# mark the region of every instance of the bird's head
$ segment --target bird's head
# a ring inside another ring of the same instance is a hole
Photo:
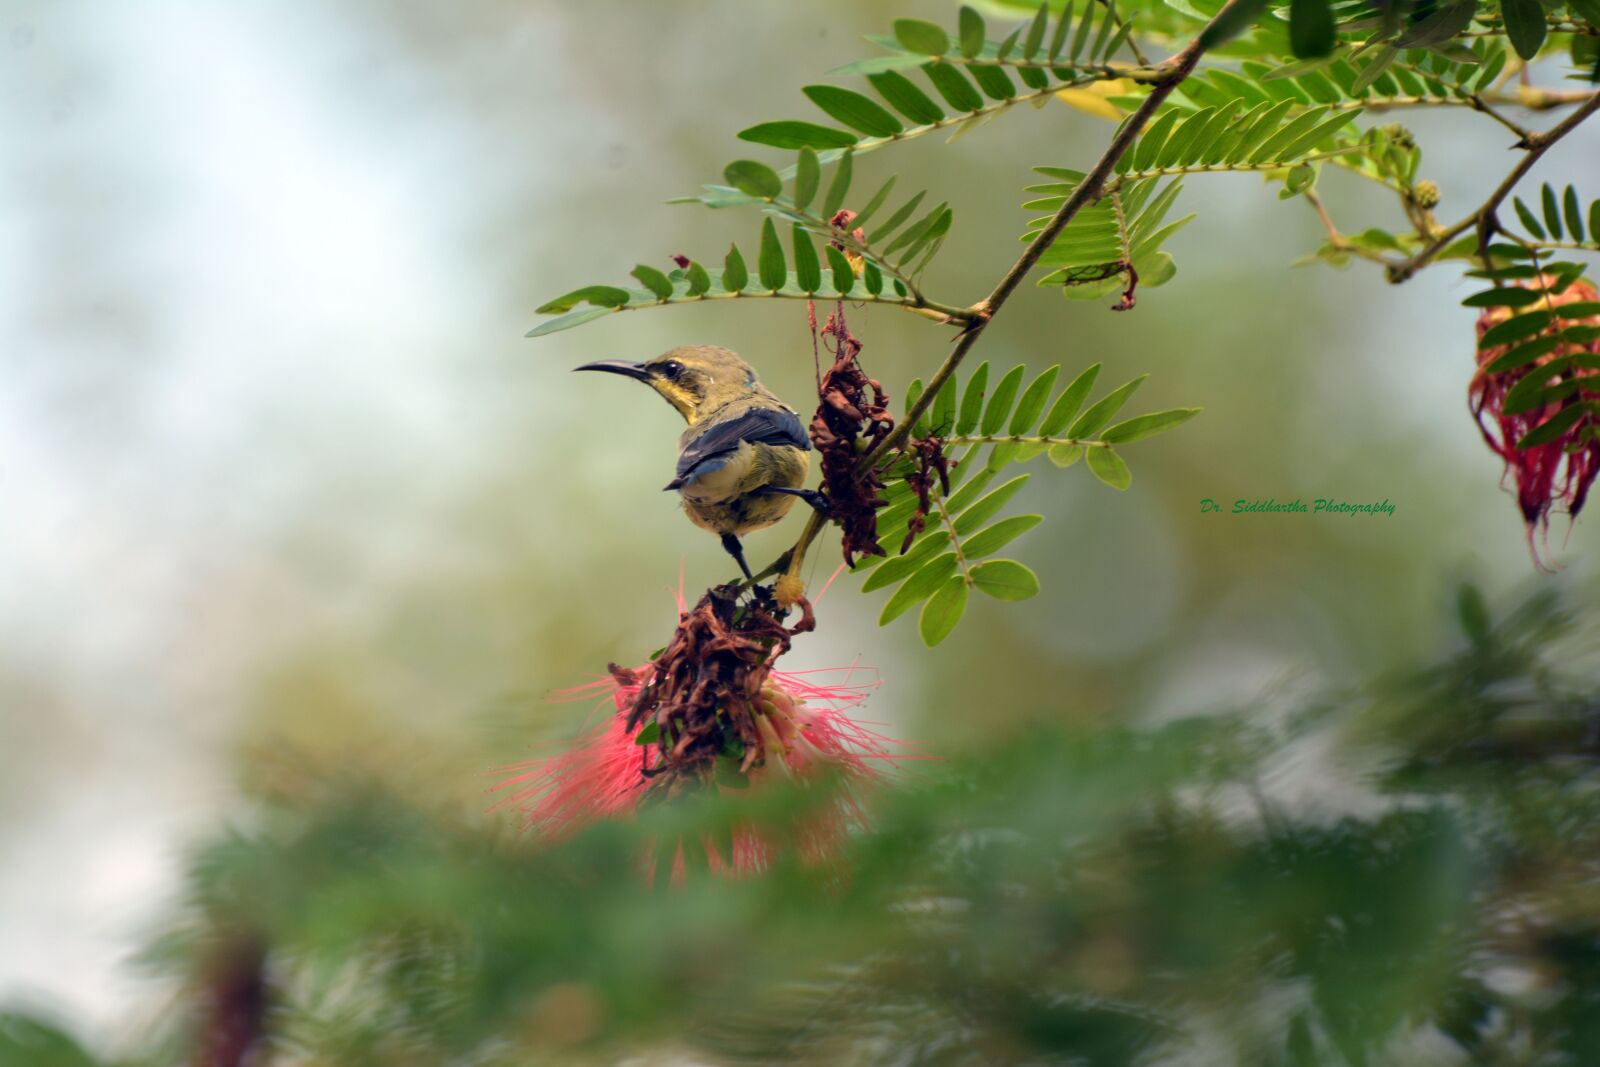
[[[730,350],[715,346],[696,345],[678,347],[643,363],[620,360],[606,360],[588,363],[574,369],[580,371],[601,371],[619,374],[644,382],[662,396],[691,424],[734,400],[757,393],[766,394],[751,366]]]

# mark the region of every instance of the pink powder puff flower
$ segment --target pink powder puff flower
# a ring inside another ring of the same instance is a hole
[[[862,795],[885,779],[887,763],[906,757],[897,743],[849,716],[880,683],[854,681],[863,669],[853,667],[769,673],[754,704],[765,757],[744,776],[755,787],[777,776],[804,781],[825,767],[840,777],[838,797],[826,815],[806,827],[794,845],[807,862],[824,862],[848,833],[867,824],[860,802]],[[556,839],[596,820],[628,816],[652,787],[657,746],[641,743],[626,725],[641,688],[651,680],[653,663],[634,670],[616,669],[608,678],[557,694],[558,701],[601,696],[612,712],[565,753],[502,768],[510,774],[491,790],[510,792],[495,808],[513,807],[524,813],[527,826]],[[778,846],[748,827],[734,832],[731,860],[711,839],[703,841],[710,869],[747,875],[769,867]],[[673,881],[682,881],[685,858],[680,844],[673,858]],[[643,873],[653,877],[656,859],[645,856]]]

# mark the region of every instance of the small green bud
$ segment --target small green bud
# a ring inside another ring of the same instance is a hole
[[[1398,123],[1390,123],[1381,127],[1381,131],[1394,145],[1405,148],[1415,147],[1415,139],[1410,130]]]
[[[1436,183],[1430,180],[1423,180],[1416,183],[1413,189],[1413,198],[1417,206],[1426,209],[1432,209],[1440,203],[1440,190]]]

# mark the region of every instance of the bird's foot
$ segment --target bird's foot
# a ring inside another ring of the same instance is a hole
[[[754,582],[754,576],[749,567],[744,556],[741,543],[733,533],[726,533],[721,536],[721,543],[726,552],[733,557],[747,581]]]
[[[831,507],[828,497],[819,490],[790,488],[773,486],[769,485],[761,488],[758,493],[764,495],[788,495],[796,497],[804,501],[816,511],[825,517],[829,516],[831,512]]]

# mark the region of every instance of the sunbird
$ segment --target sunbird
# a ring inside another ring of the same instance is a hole
[[[663,488],[679,492],[685,513],[694,524],[720,536],[723,548],[734,558],[747,580],[754,580],[738,538],[781,521],[798,497],[825,513],[828,505],[822,493],[802,488],[809,470],[810,440],[797,414],[760,383],[754,369],[730,349],[705,344],[678,347],[640,364],[619,359],[590,362],[574,369],[578,371],[602,371],[627,376],[650,386],[684,417],[689,426],[679,438],[676,476]]]

